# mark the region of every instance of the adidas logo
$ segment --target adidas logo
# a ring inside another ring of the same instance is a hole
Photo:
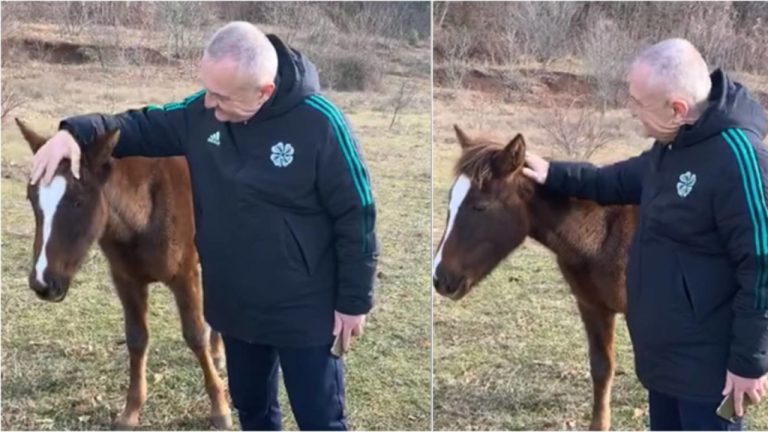
[[[220,132],[218,131],[212,134],[208,137],[207,142],[215,145],[218,146],[220,145]]]

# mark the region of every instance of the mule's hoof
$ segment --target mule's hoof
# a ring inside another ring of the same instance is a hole
[[[137,429],[139,425],[138,419],[133,419],[123,418],[122,416],[115,420],[113,427],[114,430],[123,431],[131,431]]]
[[[225,415],[213,416],[211,418],[211,422],[215,430],[231,430],[233,426],[232,418],[230,414]]]

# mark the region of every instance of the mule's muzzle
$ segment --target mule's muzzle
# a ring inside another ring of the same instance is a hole
[[[469,286],[468,280],[466,276],[456,275],[443,271],[439,265],[433,277],[433,286],[438,293],[453,300],[457,300],[464,296],[468,290]]]
[[[70,281],[68,278],[53,276],[46,272],[43,276],[44,283],[42,283],[38,280],[34,271],[29,275],[29,283],[30,287],[40,299],[53,302],[60,302],[65,298],[68,291]]]

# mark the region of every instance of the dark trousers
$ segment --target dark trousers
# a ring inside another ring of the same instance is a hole
[[[649,396],[650,430],[702,430],[725,431],[743,430],[743,420],[733,423],[719,417],[715,412],[720,403],[703,403],[689,401],[673,397],[650,390]]]
[[[282,372],[291,407],[299,428],[303,430],[347,430],[344,407],[343,362],[330,353],[330,346],[291,348],[280,348],[250,343],[224,336],[224,340],[230,393],[243,430],[281,430],[281,416],[278,400],[278,363]]]

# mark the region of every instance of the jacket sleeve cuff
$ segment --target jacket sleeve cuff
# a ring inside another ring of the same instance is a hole
[[[766,356],[768,353],[757,353],[749,359],[746,359],[741,356],[730,355],[731,356],[728,362],[728,370],[732,373],[740,377],[753,379],[762,377],[768,373],[768,359]]]
[[[73,137],[77,143],[83,149],[89,141],[83,137],[73,123],[72,118],[68,118],[63,120],[59,124],[59,130],[65,130],[69,132]]]
[[[372,298],[364,299],[364,298],[345,296],[341,296],[337,298],[335,309],[339,312],[348,315],[363,315],[368,313],[372,309],[373,303]]]
[[[567,166],[565,162],[558,162],[554,161],[550,162],[545,184],[546,187],[559,192],[563,192],[562,187],[568,170]]]

